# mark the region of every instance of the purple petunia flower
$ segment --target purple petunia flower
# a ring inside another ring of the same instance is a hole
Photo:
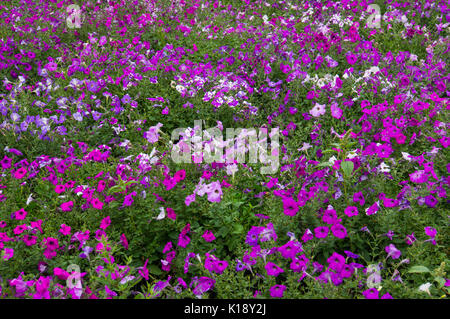
[[[401,255],[401,251],[396,248],[394,244],[391,244],[387,246],[386,245],[385,250],[388,255],[388,257],[391,257],[393,259],[398,259]]]
[[[436,229],[429,226],[425,227],[425,233],[431,238],[425,241],[431,241],[433,245],[436,245],[436,242],[435,237],[437,233],[437,231]]]
[[[284,214],[288,216],[295,216],[297,213],[299,209],[299,207],[296,201],[289,197],[285,197],[287,198],[283,198],[283,206]]]
[[[286,290],[286,286],[284,285],[275,285],[270,288],[270,296],[274,298],[282,298],[285,290]]]
[[[201,277],[194,281],[198,282],[198,283],[194,289],[192,291],[197,297],[201,296],[204,293],[208,291],[212,288],[214,287],[215,281],[214,279],[207,277]]]
[[[326,238],[328,234],[329,230],[330,229],[326,226],[319,226],[321,227],[316,227],[314,230],[316,238]]]
[[[333,235],[334,236],[341,239],[346,237],[347,236],[347,232],[346,228],[342,225],[338,223],[331,226],[331,230]]]
[[[379,299],[379,293],[377,289],[375,288],[371,288],[366,290],[362,293],[366,299]]]
[[[353,201],[355,202],[357,202],[361,205],[359,206],[363,206],[365,204],[365,200],[363,195],[362,192],[356,192],[353,196]]]
[[[268,262],[265,267],[266,270],[268,275],[271,276],[275,276],[275,277],[279,275],[279,274],[284,272],[284,270],[282,268],[271,262]]]
[[[131,98],[127,93],[121,100],[121,102],[125,104],[129,104],[131,102]]]
[[[438,201],[433,195],[429,195],[425,197],[425,203],[428,207],[433,208],[438,204]]]

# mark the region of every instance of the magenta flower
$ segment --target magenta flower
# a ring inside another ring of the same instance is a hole
[[[387,246],[386,245],[385,250],[388,255],[388,257],[391,257],[393,259],[398,259],[401,255],[401,251],[396,248],[394,244],[391,244]]]
[[[66,225],[67,224],[62,224],[60,227],[60,228],[59,232],[63,235],[70,235],[71,231],[71,227]]]
[[[330,207],[326,210],[325,211],[322,217],[322,221],[327,224],[332,225],[338,222],[338,218],[337,213],[335,210]]]
[[[110,216],[108,216],[103,219],[102,220],[100,224],[100,228],[104,230],[106,230],[106,229],[111,223],[111,221]]]
[[[14,178],[18,179],[22,179],[27,173],[27,169],[23,167],[22,167],[18,169],[14,172]]]
[[[125,235],[126,234],[121,234],[120,239],[120,241],[124,248],[128,250],[128,241]]]
[[[333,235],[334,236],[341,239],[346,237],[347,236],[347,232],[346,228],[342,225],[338,223],[331,226],[331,230]]]
[[[30,224],[32,228],[37,229],[42,233],[42,222],[44,221],[40,220],[36,220],[38,221],[32,221]]]
[[[105,287],[105,292],[107,296],[107,299],[111,299],[116,296],[117,296],[117,293],[110,289],[109,288],[106,284]]]
[[[398,206],[399,202],[399,201],[395,199],[385,198],[383,200],[383,205],[386,207],[394,207]]]
[[[357,62],[358,58],[358,56],[354,54],[350,53],[349,55],[348,53],[346,57],[348,64],[353,65]]]
[[[425,241],[431,241],[433,245],[436,245],[436,242],[435,237],[437,233],[437,231],[436,229],[429,226],[427,226],[426,228],[425,226],[425,231],[426,235],[427,235],[432,238]]]
[[[333,252],[333,253],[327,260],[327,261],[329,264],[330,269],[331,269],[335,270],[339,272],[341,270],[345,263],[345,257],[335,252]]]
[[[15,297],[18,298],[22,297],[24,296],[26,291],[28,288],[27,282],[23,281],[22,279],[22,275],[21,275],[17,278],[15,278],[10,281],[10,286],[14,287],[15,289]]]
[[[91,202],[93,207],[96,209],[100,209],[99,210],[103,209],[103,207],[104,203],[99,200],[98,198],[93,198]]]
[[[271,262],[268,262],[265,267],[266,270],[268,275],[271,276],[275,276],[275,277],[279,275],[279,274],[284,272],[284,270],[275,264]]]
[[[309,259],[307,259],[305,255],[302,255],[297,258],[293,258],[291,263],[290,264],[290,269],[294,272],[300,272],[306,270]]]
[[[288,216],[295,216],[297,213],[299,209],[299,207],[296,201],[289,197],[285,197],[287,198],[283,198],[283,206],[284,214]]]
[[[177,244],[181,247],[186,248],[186,247],[190,242],[190,238],[186,235],[181,233],[179,236],[179,239]]]
[[[254,246],[258,245],[258,243],[259,237],[262,232],[264,229],[264,227],[262,226],[252,226],[250,230],[248,231],[245,242],[247,244],[250,246]]]
[[[293,240],[289,241],[284,245],[278,248],[278,250],[284,258],[289,259],[291,259],[295,257],[298,252],[302,251],[302,245],[297,241],[291,241]]]
[[[399,83],[401,87],[405,87],[409,85],[410,84],[410,80],[406,77],[403,77],[400,81],[400,83]]]
[[[358,210],[356,206],[349,206],[344,210],[344,214],[348,216],[348,217],[357,216],[358,214]]]
[[[166,190],[170,190],[174,188],[175,187],[177,183],[175,179],[169,176],[166,176],[162,183],[166,188]]]
[[[284,73],[286,74],[290,72],[291,68],[288,64],[284,65],[283,63],[280,63],[280,70]]]
[[[173,245],[171,241],[170,241],[166,243],[165,247],[164,247],[162,252],[165,253],[169,252],[173,247]]]
[[[3,170],[9,169],[11,167],[12,159],[6,156],[4,156],[4,157],[0,162],[1,165]]]
[[[149,279],[149,270],[147,269],[148,259],[147,259],[143,267],[142,268],[138,270],[138,272],[142,277],[143,278],[148,281]]]
[[[379,146],[378,145],[376,151],[379,158],[389,158],[393,151],[393,150],[390,144],[389,143],[383,144]]]
[[[13,233],[16,235],[18,235],[24,232],[27,228],[26,224],[21,224],[23,225],[19,225],[14,228]]]
[[[25,245],[30,246],[32,246],[36,244],[37,242],[37,237],[32,235],[26,234],[22,239],[25,244]]]
[[[259,238],[261,242],[265,242],[271,240],[276,241],[278,237],[276,233],[274,228],[273,223],[268,223],[264,229],[259,233]]]
[[[215,260],[217,261],[213,261],[213,271],[214,271],[218,274],[222,274],[224,270],[228,267],[228,262],[226,261]]]
[[[359,206],[363,206],[365,204],[365,200],[363,195],[362,192],[356,192],[353,196],[353,201],[355,202],[357,202],[361,205]]]
[[[26,218],[27,214],[27,213],[22,207],[21,209],[15,212],[14,215],[16,220],[24,220]]]
[[[313,233],[310,229],[306,229],[302,237],[302,241],[305,242],[306,242],[313,239],[314,238],[314,234]]]
[[[286,286],[284,285],[275,285],[270,288],[270,296],[274,298],[282,298],[285,290],[286,290]]]
[[[332,103],[330,107],[331,109],[331,114],[334,118],[339,119],[341,118],[343,114],[343,110],[340,108],[339,107],[337,103]]]
[[[185,170],[181,170],[177,171],[174,175],[174,178],[177,183],[185,179],[186,174]]]
[[[390,230],[385,234],[383,235],[386,235],[391,241],[395,235],[394,232],[395,231]]]
[[[69,201],[69,202],[62,203],[60,206],[61,210],[65,212],[71,211],[73,207],[74,203],[73,201]]]
[[[36,55],[34,52],[30,51],[25,54],[29,57],[28,58],[32,60],[33,59],[37,56]]]
[[[366,290],[362,293],[366,299],[379,299],[379,293],[377,289],[375,288],[371,288]]]
[[[438,204],[438,200],[432,195],[427,195],[425,198],[425,203],[428,207],[433,208]]]
[[[366,215],[372,215],[378,212],[379,208],[378,202],[373,203],[370,207],[366,209]]]
[[[2,258],[6,261],[10,259],[14,256],[14,249],[12,248],[4,248],[2,256]]]
[[[196,286],[192,291],[196,296],[200,296],[204,293],[208,291],[214,287],[215,281],[214,279],[207,277],[201,277],[194,281],[196,281],[198,282]]]
[[[56,71],[57,67],[57,64],[53,62],[50,62],[46,64],[45,67],[47,70],[51,72]]]
[[[176,214],[174,210],[175,209],[173,209],[169,207],[166,210],[167,213],[167,217],[172,220],[176,220],[177,215]]]
[[[301,58],[303,64],[307,65],[308,64],[311,62],[311,59],[307,53],[304,53]]]
[[[314,230],[316,238],[326,238],[328,234],[329,230],[330,229],[326,226],[319,226],[321,227],[316,227]]]
[[[430,236],[431,238],[435,238],[436,234],[437,234],[437,230],[429,226],[428,226],[424,228],[426,235]]]
[[[55,190],[56,193],[59,194],[63,193],[66,189],[65,185],[56,185]]]
[[[205,241],[210,242],[216,239],[216,238],[212,232],[213,231],[207,230],[205,230],[204,234],[202,236]]]
[[[50,276],[47,277],[41,276],[40,277],[35,283],[35,286],[36,292],[33,296],[33,299],[50,299],[50,294],[49,290],[50,284],[52,277]]]
[[[408,245],[412,245],[416,240],[414,233],[415,232],[411,233],[412,234],[406,236],[405,240]]]
[[[61,268],[57,267],[56,266],[53,270],[54,275],[60,279],[63,280],[67,280],[70,274],[68,272]]]

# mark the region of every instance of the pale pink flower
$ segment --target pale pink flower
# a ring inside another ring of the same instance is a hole
[[[326,110],[325,108],[325,104],[323,105],[316,103],[315,105],[309,112],[312,116],[316,117],[320,117],[320,116],[325,114]]]

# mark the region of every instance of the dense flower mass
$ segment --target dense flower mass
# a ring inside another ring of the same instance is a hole
[[[335,1],[133,0],[77,1],[1,1],[0,6],[0,288],[0,298],[68,299],[163,298],[442,298],[450,295],[448,252],[448,193],[450,183],[449,84],[448,67],[450,19],[449,2],[439,0]],[[375,5],[380,14],[370,14]]]

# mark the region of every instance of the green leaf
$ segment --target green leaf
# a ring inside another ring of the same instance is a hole
[[[112,187],[108,190],[107,194],[108,193],[109,196],[110,194],[119,192],[123,191],[123,187],[122,189],[121,185],[116,185]]]
[[[115,208],[119,206],[119,203],[117,201],[113,201],[109,203],[109,208]]]
[[[434,278],[437,283],[438,281],[439,286],[439,289],[442,289],[440,288],[444,287],[446,280],[444,278],[440,277],[436,277]]]
[[[149,267],[148,265],[149,272],[155,275],[161,275],[163,272],[158,267],[154,265],[150,265]]]
[[[234,229],[232,233],[233,234],[239,234],[243,233],[244,229],[244,227],[240,224],[235,224]]]
[[[346,177],[350,177],[352,174],[354,167],[354,166],[353,162],[349,161],[343,161],[345,162],[341,162],[341,168],[343,172]]]
[[[327,166],[330,167],[333,165],[329,162],[323,162],[315,166],[318,167],[323,167]]]
[[[419,265],[415,265],[417,266],[413,266],[409,269],[408,273],[423,273],[430,272],[430,271],[427,267]]]
[[[239,202],[232,202],[232,205],[238,208],[239,207],[246,202],[237,201]]]
[[[223,237],[225,237],[228,233],[228,228],[226,226],[222,226],[217,232],[217,235]]]
[[[144,295],[140,293],[138,293],[135,297],[135,299],[145,299]]]
[[[352,131],[352,129],[349,129],[345,134],[343,138],[343,139],[347,139]]]

